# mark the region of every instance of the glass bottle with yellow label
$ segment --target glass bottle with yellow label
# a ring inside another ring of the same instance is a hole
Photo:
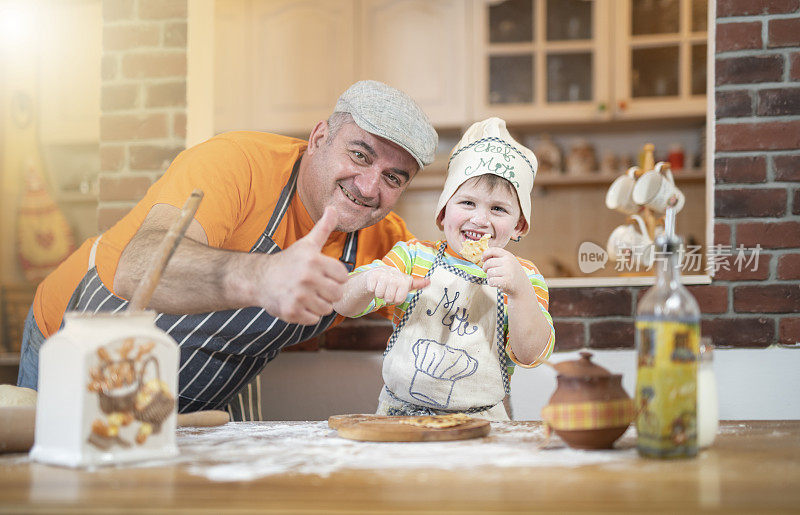
[[[681,283],[680,259],[681,239],[669,231],[658,237],[655,244],[658,267],[655,285],[645,293],[639,304],[636,320],[637,375],[636,398],[638,412],[637,421],[637,448],[640,455],[655,458],[675,458],[695,456],[697,452],[697,370],[699,351],[699,308],[695,299]]]

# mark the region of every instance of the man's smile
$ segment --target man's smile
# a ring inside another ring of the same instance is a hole
[[[359,206],[373,208],[371,207],[375,207],[363,201],[359,200],[345,188],[341,184],[337,184],[346,197],[354,203]]]

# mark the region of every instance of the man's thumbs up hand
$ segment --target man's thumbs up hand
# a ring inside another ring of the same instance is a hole
[[[347,269],[341,261],[322,254],[321,251],[338,224],[338,215],[333,208],[327,207],[320,219],[308,234],[280,252],[269,256],[268,266],[254,270],[256,285],[261,290],[256,293],[259,303],[267,312],[288,322],[306,325],[316,324],[322,317],[332,312],[334,302],[341,298],[344,284],[348,277]]]

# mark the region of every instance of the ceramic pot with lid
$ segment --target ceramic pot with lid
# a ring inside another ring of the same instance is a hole
[[[590,352],[580,352],[580,359],[558,363],[553,366],[557,372],[557,387],[548,404],[542,411],[543,420],[571,447],[581,449],[608,449],[625,432],[635,415],[634,403],[621,384],[622,374],[612,374],[606,369],[592,362]]]

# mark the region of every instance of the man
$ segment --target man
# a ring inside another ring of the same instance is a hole
[[[38,352],[42,341],[61,327],[65,311],[123,311],[155,250],[193,188],[201,188],[206,195],[155,291],[148,307],[160,313],[155,322],[178,342],[181,357],[178,398],[180,412],[227,407],[234,420],[253,419],[259,400],[240,398],[230,403],[238,391],[253,395],[252,380],[284,347],[312,338],[330,327],[336,319],[331,304],[339,298],[349,270],[383,256],[396,241],[411,237],[402,219],[390,211],[415,174],[433,160],[438,137],[420,108],[405,94],[377,81],[360,81],[342,93],[330,118],[315,125],[307,142],[272,134],[245,131],[222,134],[181,153],[129,214],[98,238],[90,239],[39,285],[24,331],[18,385],[37,388]]]

